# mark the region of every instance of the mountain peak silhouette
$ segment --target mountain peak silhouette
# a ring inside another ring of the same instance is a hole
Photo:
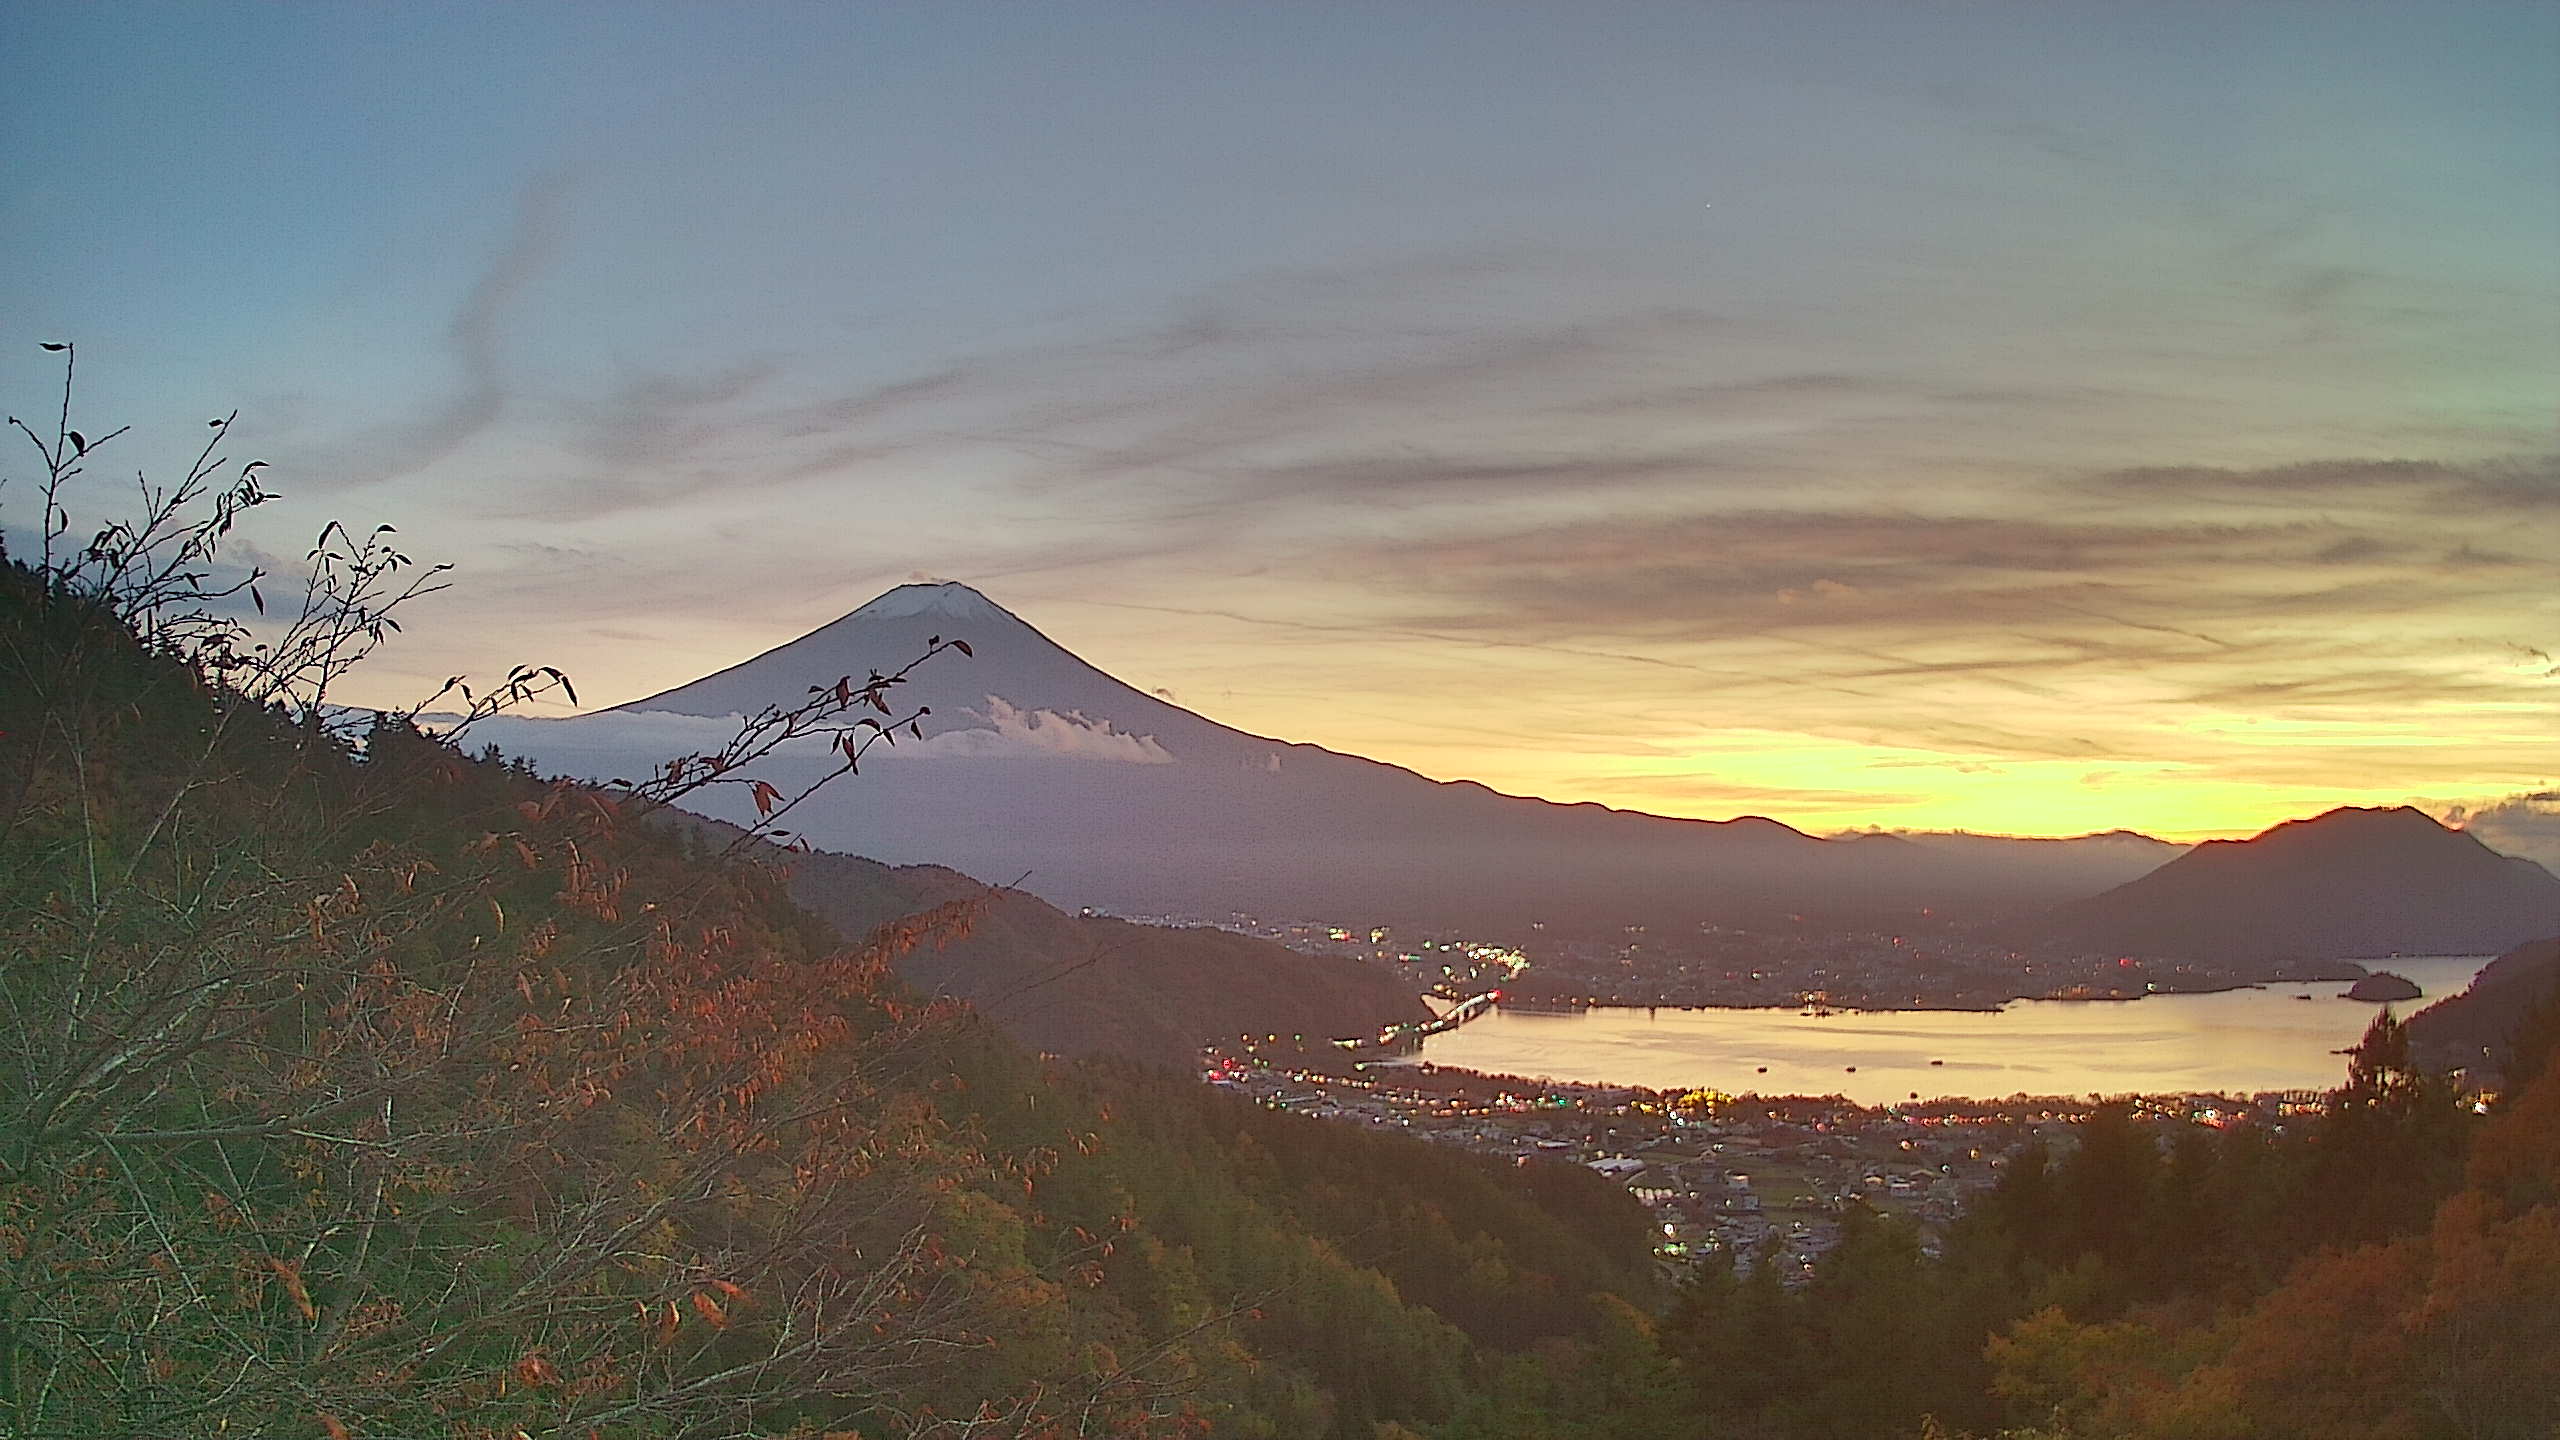
[[[1130,913],[1217,915],[1231,911],[1466,926],[1558,921],[1612,931],[1623,925],[1907,914],[1926,906],[2018,910],[2088,894],[2158,863],[2153,853],[2083,855],[2075,842],[1981,843],[1965,849],[1825,842],[1770,818],[1688,819],[1503,794],[1473,780],[1437,780],[1386,762],[1234,729],[1101,671],[976,589],[954,581],[902,584],[817,629],[716,673],[512,744],[537,756],[583,747],[590,772],[634,774],[665,757],[614,755],[616,725],[634,737],[699,735],[707,721],[797,706],[841,678],[897,673],[938,640],[967,642],[916,666],[888,697],[900,715],[923,713],[919,727],[865,758],[861,774],[795,814],[793,827],[812,844],[894,863],[932,862],[1057,901]],[[828,761],[819,755],[774,757],[767,769],[780,784]],[[705,797],[706,812],[737,822],[754,819],[726,792]]]

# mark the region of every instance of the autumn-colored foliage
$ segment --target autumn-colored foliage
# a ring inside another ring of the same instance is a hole
[[[1291,1179],[1107,1116],[1103,1090],[1134,1098],[1154,1082],[1046,1071],[956,1006],[919,1000],[896,981],[895,959],[969,924],[963,900],[847,943],[788,902],[781,849],[687,821],[664,804],[738,775],[764,744],[831,734],[849,776],[868,743],[892,743],[900,669],[813,687],[808,705],[748,719],[737,742],[611,791],[543,780],[393,713],[356,721],[326,703],[330,684],[396,625],[393,609],[434,589],[380,531],[361,541],[333,525],[271,623],[231,618],[232,596],[268,610],[262,575],[222,579],[218,540],[267,494],[252,467],[194,520],[220,465],[210,445],[186,485],[83,548],[54,507],[100,443],[42,438],[43,552],[0,562],[0,1434],[448,1437],[858,1434],[884,1440],[971,1436],[1369,1435],[1371,1416],[1436,1422],[1476,1375],[1474,1343],[1389,1281],[1398,1236],[1475,1236],[1519,1271],[1550,1243],[1589,1261],[1540,1326],[1581,1324],[1581,1284],[1643,1283],[1643,1227],[1585,1242],[1561,1212],[1502,1177],[1460,1170],[1447,1190],[1421,1146],[1398,1152],[1431,1185],[1504,1216],[1479,1232],[1334,1194],[1300,1211]],[[569,680],[523,666],[486,694],[453,681],[467,720]],[[1227,1101],[1197,1096],[1165,1112],[1176,1133],[1213,1134]],[[799,797],[756,791],[759,812],[780,820]],[[1327,1155],[1328,1134],[1298,1131],[1293,1153]]]
[[[2318,1252],[2256,1301],[2205,1322],[2160,1309],[2109,1325],[2078,1324],[2056,1310],[2038,1314],[1993,1344],[2002,1389],[2045,1434],[2069,1437],[2266,1437],[2270,1440],[2540,1439],[2560,1428],[2560,1210],[2551,1187],[2560,1159],[2560,1085],[2543,1084],[2526,1101],[2494,1117],[2475,1145],[2467,1184],[2438,1207],[2430,1223],[2392,1238]]]
[[[103,615],[46,597],[17,572],[0,600],[18,668],[4,687],[11,804],[0,820],[8,1009],[0,1199],[8,1240],[0,1428],[22,1434],[169,1433],[218,1417],[235,1433],[306,1433],[316,1414],[357,1434],[506,1433],[595,1425],[682,1434],[697,1415],[764,1404],[774,1374],[789,1375],[798,1405],[862,1412],[985,1343],[936,1220],[968,1186],[1019,1184],[1020,1164],[986,1155],[905,1084],[957,1018],[896,995],[887,959],[923,929],[842,950],[780,899],[778,878],[748,864],[685,865],[679,840],[601,796],[472,762],[394,721],[376,727],[358,755],[138,648]],[[735,1275],[780,1300],[760,1306]]]

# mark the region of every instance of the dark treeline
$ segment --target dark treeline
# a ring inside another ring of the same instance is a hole
[[[2125,1101],[2098,1107],[2060,1156],[2033,1144],[2011,1159],[2001,1183],[1949,1228],[1940,1257],[1926,1256],[1910,1225],[1854,1206],[1844,1217],[1842,1240],[1798,1289],[1779,1284],[1780,1256],[1766,1252],[1738,1279],[1732,1264],[1700,1266],[1662,1328],[1662,1346],[1678,1361],[1703,1416],[1696,1434],[1847,1438],[1917,1433],[1925,1421],[1975,1431],[2051,1420],[2013,1372],[2025,1357],[2004,1335],[2137,1322],[2178,1331],[2248,1310],[2312,1257],[2343,1254],[2424,1231],[2441,1204],[2462,1186],[2468,1142],[2481,1122],[2447,1081],[2411,1069],[2402,1026],[2385,1016],[2371,1028],[2322,1117],[2298,1121],[2280,1135],[2256,1123],[2221,1129],[2145,1115]]]

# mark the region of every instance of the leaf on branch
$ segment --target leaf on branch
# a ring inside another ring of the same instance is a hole
[[[716,1329],[725,1329],[728,1323],[728,1317],[725,1311],[710,1295],[696,1291],[690,1298],[695,1311]]]
[[[954,639],[951,643],[951,647],[956,649],[966,657],[974,658],[974,652],[969,643],[964,640]]]
[[[40,349],[49,352],[59,352],[68,349],[67,344],[55,342],[40,342]]]
[[[764,780],[755,780],[751,782],[751,796],[761,816],[769,817],[773,812],[774,806],[781,798],[780,793],[774,786]]]
[[[291,1300],[306,1321],[317,1321],[318,1313],[295,1264],[284,1259],[270,1257],[267,1264],[283,1283]]]
[[[515,1364],[514,1371],[519,1382],[529,1387],[537,1388],[559,1380],[559,1373],[539,1348],[525,1352]]]
[[[89,446],[88,442],[83,434],[76,430],[68,431],[68,437],[75,447],[75,454],[84,456]]]

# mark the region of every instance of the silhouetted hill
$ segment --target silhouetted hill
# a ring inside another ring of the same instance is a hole
[[[2441,1068],[2463,1067],[2476,1072],[2498,1072],[2504,1068],[2510,1040],[2521,1016],[2560,989],[2560,936],[2527,943],[2503,954],[2482,971],[2466,989],[2416,1012],[2407,1023],[2413,1054],[2427,1066]]]
[[[897,961],[901,977],[919,992],[963,998],[1029,1049],[1070,1056],[1112,1055],[1174,1065],[1188,1064],[1205,1041],[1244,1033],[1302,1035],[1312,1042],[1373,1034],[1387,1025],[1429,1019],[1429,1013],[1395,976],[1348,958],[1305,955],[1268,941],[1210,928],[1141,925],[1113,918],[1068,915],[1019,890],[994,890],[958,872],[935,866],[892,867],[865,859],[822,852],[792,856],[792,897],[851,937],[953,899],[977,899],[984,904],[965,939],[910,950]]]
[[[899,863],[940,863],[990,882],[1013,882],[1060,905],[1138,914],[1257,915],[1489,929],[1545,922],[1551,930],[1895,915],[1929,905],[1943,914],[2013,914],[2094,892],[2156,865],[2166,847],[2108,836],[2042,842],[1861,836],[1823,841],[1761,816],[1711,822],[1505,795],[1470,781],[1437,781],[1375,760],[1242,733],[1109,677],[966,585],[904,585],[811,634],[690,684],[574,721],[496,721],[482,731],[505,749],[594,779],[634,773],[669,755],[715,743],[737,714],[800,703],[813,687],[902,665],[936,636],[965,638],[975,658],[946,654],[919,671],[902,698],[932,707],[916,739],[865,762],[862,778],[795,814],[791,823],[819,847]],[[828,763],[816,755],[770,763],[777,784]]]
[[[2535,863],[2498,854],[2412,808],[2340,808],[2311,819],[2286,822],[2245,841],[2208,841],[2152,872],[2106,893],[2059,907],[2036,928],[2043,934],[2104,950],[2242,962],[2438,954],[2496,953],[2550,930],[2560,917],[2560,881]]]

